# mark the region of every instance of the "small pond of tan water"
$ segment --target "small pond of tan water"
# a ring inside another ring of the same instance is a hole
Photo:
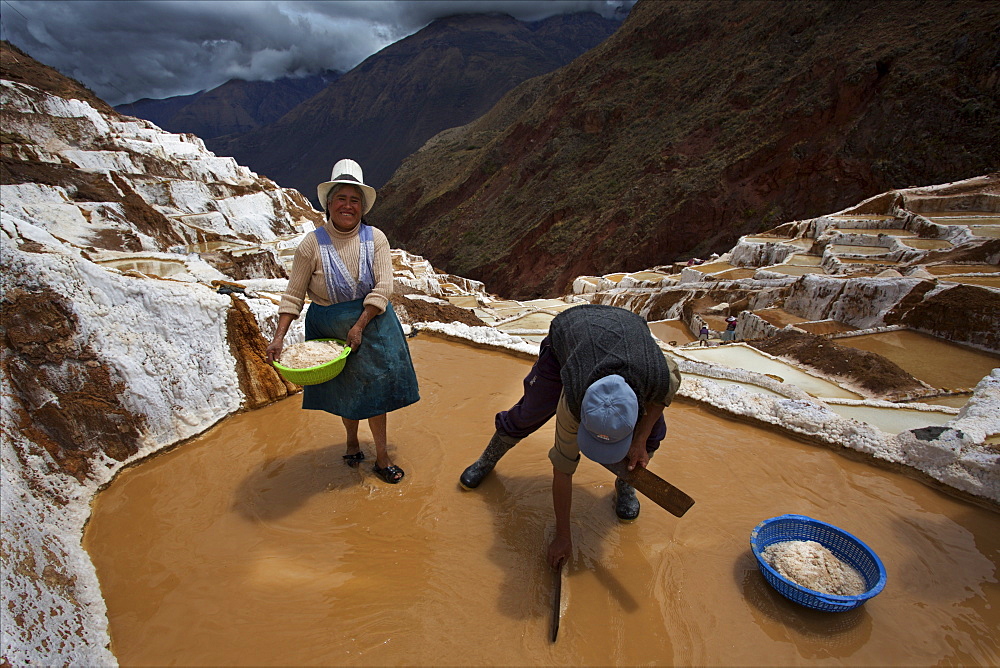
[[[994,368],[1000,367],[1000,355],[955,343],[919,332],[902,330],[897,331],[836,338],[835,343],[880,354],[895,363],[915,377],[937,388],[944,389],[974,388]]]
[[[517,400],[528,361],[424,336],[410,340],[423,399],[389,417],[389,451],[408,474],[399,486],[385,485],[370,472],[374,452],[365,427],[361,444],[369,459],[357,470],[343,465],[344,433],[338,418],[300,409],[301,395],[228,419],[202,436],[121,474],[96,500],[84,542],[96,566],[108,608],[113,650],[122,666],[475,665],[997,665],[1000,618],[1000,515],[933,490],[920,482],[679,401],[667,410],[668,436],[651,469],[695,497],[696,505],[680,520],[643,497],[642,515],[634,524],[619,524],[612,510],[613,479],[602,467],[585,460],[575,476],[572,523],[575,555],[564,576],[562,621],[557,643],[548,640],[552,577],[542,557],[552,528],[551,467],[545,456],[554,434],[551,423],[510,452],[477,491],[462,491],[456,481],[462,469],[477,457],[493,431],[493,413]],[[805,514],[843,527],[875,548],[889,572],[886,590],[860,608],[846,613],[818,613],[789,602],[764,583],[748,547],[749,533],[764,518],[790,512]]]

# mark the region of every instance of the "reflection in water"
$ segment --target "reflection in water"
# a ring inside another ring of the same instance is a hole
[[[696,498],[686,517],[676,518],[643,497],[639,521],[622,525],[613,514],[613,480],[603,467],[584,461],[574,477],[572,524],[574,552],[563,582],[564,610],[557,644],[547,639],[553,578],[543,556],[553,529],[548,451],[554,434],[551,423],[517,445],[475,492],[458,487],[458,474],[481,452],[493,430],[493,414],[519,398],[527,361],[419,335],[410,342],[423,400],[389,416],[389,449],[408,475],[399,486],[385,485],[370,472],[374,447],[364,425],[360,436],[368,460],[355,470],[342,464],[345,434],[338,418],[300,409],[300,396],[230,418],[205,434],[121,474],[96,500],[83,543],[93,559],[107,605],[112,648],[121,665],[251,666],[287,665],[719,665],[794,666],[816,660],[855,665],[995,665],[1000,662],[995,630],[1000,623],[1000,521],[995,513],[947,497],[907,477],[678,401],[667,410],[668,436],[649,468]],[[799,512],[842,527],[871,545],[890,573],[887,588],[852,615],[815,616],[742,575],[756,566],[748,557],[750,531],[764,518]]]
[[[749,549],[742,559],[736,563],[734,573],[741,585],[745,602],[763,632],[777,642],[791,643],[802,657],[808,659],[841,658],[851,657],[869,640],[872,630],[872,621],[865,606],[838,613],[828,613],[811,609],[798,605],[781,595],[767,583],[756,564],[752,553]]]

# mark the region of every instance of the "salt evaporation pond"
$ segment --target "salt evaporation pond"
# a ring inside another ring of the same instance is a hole
[[[818,321],[795,323],[796,327],[812,334],[821,335],[853,331],[858,328],[830,319]]]
[[[506,321],[496,326],[504,331],[529,330],[547,330],[551,322],[555,317],[552,313],[540,312],[534,312]]]
[[[996,273],[1000,271],[1000,265],[980,264],[944,264],[940,265],[930,265],[924,268],[930,273],[937,276],[955,274]]]
[[[955,418],[956,414],[943,411],[911,409],[894,406],[888,409],[860,404],[850,404],[834,402],[827,403],[831,410],[844,417],[871,424],[887,434],[898,434],[908,430],[921,428],[929,426],[940,426]]]
[[[836,255],[849,255],[853,254],[862,255],[871,255],[884,254],[889,252],[888,248],[880,246],[850,245],[842,244],[830,244],[827,248],[830,252]]]
[[[799,323],[806,322],[806,319],[796,315],[782,308],[777,308],[758,309],[753,313],[770,324],[780,329],[789,324],[793,324],[798,325]]]
[[[936,388],[945,389],[972,388],[994,368],[1000,367],[1000,355],[955,343],[915,331],[900,330],[881,333],[841,337],[834,340],[838,344],[876,353],[892,361],[915,377]]]
[[[744,344],[728,344],[723,346],[686,348],[676,352],[680,355],[700,361],[713,363],[779,377],[784,382],[795,386],[815,397],[846,398],[858,399],[860,395],[845,389],[836,384],[809,374]]]
[[[822,267],[796,264],[781,264],[765,267],[763,270],[793,276],[799,276],[807,274],[824,274],[825,270]]]
[[[942,665],[987,666],[1000,664],[996,632],[1000,622],[1000,524],[997,514],[947,495],[905,476],[679,400],[667,410],[668,438],[649,467],[697,499],[685,518],[676,518],[645,499],[639,521],[623,525],[613,516],[611,474],[585,460],[575,476],[572,522],[575,554],[566,571],[558,643],[548,642],[552,576],[542,556],[552,529],[550,448],[552,423],[519,444],[476,492],[464,492],[456,485],[460,471],[478,455],[493,430],[493,413],[517,400],[530,362],[421,335],[410,341],[423,399],[389,417],[389,448],[408,475],[398,487],[384,484],[371,474],[372,440],[363,427],[361,444],[369,459],[357,470],[343,465],[344,431],[337,418],[299,409],[301,396],[232,417],[200,437],[125,471],[97,497],[83,543],[93,558],[107,604],[113,650],[122,666],[160,665],[707,665]],[[764,582],[749,551],[749,531],[763,519],[791,511],[836,524],[862,538],[881,556],[889,575],[886,590],[857,610],[824,614],[789,603]]]
[[[916,236],[915,233],[909,230],[898,228],[845,228],[837,226],[836,231],[843,234],[853,234],[876,235],[882,234],[890,236],[907,237]]]
[[[138,272],[144,275],[164,278],[188,272],[186,265],[182,260],[168,260],[136,257],[98,261],[102,266],[111,267],[123,272],[130,271]]]
[[[958,277],[951,276],[940,279],[944,281],[972,285],[996,288],[1000,288],[1000,276],[980,276]]]
[[[954,245],[950,242],[945,240],[913,238],[908,238],[906,239],[901,239],[901,243],[912,248],[927,250],[936,250],[950,248]]]
[[[680,345],[692,342],[697,339],[691,332],[687,325],[683,321],[676,319],[650,322],[647,324],[654,336],[664,342],[676,341]]]

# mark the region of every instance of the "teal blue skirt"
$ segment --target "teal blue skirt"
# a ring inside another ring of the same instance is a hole
[[[419,400],[417,380],[404,332],[391,304],[387,304],[386,311],[372,319],[364,329],[360,346],[348,355],[343,371],[336,377],[324,383],[304,386],[302,408],[325,411],[352,420],[364,420],[413,404]],[[327,306],[309,305],[305,323],[305,340],[334,338],[346,340],[348,332],[356,323],[364,308],[362,299]]]

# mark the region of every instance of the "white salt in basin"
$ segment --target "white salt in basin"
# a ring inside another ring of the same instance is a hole
[[[633,274],[629,274],[629,277],[637,281],[659,281],[669,276],[659,272],[638,272]]]
[[[550,324],[554,317],[552,314],[543,312],[533,312],[502,323],[497,328],[503,331],[512,330],[548,330]]]
[[[780,264],[763,268],[767,271],[793,276],[809,274],[824,274],[825,271],[822,267],[784,264]]]
[[[867,214],[841,214],[826,216],[828,218],[840,220],[891,220],[896,217],[891,215]]]
[[[735,269],[735,266],[727,262],[717,262],[709,264],[695,265],[688,268],[694,269],[703,273],[710,274],[728,270]]]
[[[728,344],[723,346],[700,348],[696,347],[679,350],[678,354],[688,358],[766,374],[779,376],[785,382],[793,385],[813,396],[835,398],[861,398],[858,394],[845,389],[832,382],[816,377],[761,352],[745,344]]]
[[[547,308],[556,308],[568,306],[570,305],[568,303],[560,299],[538,299],[534,300],[529,300],[521,303],[525,306],[538,309]]]
[[[828,402],[829,408],[841,416],[870,424],[888,434],[898,434],[908,430],[931,426],[942,426],[957,416],[953,413],[935,410],[919,410],[911,408],[897,407],[882,407],[859,404],[845,404],[833,402]]]
[[[186,273],[187,269],[185,263],[180,260],[165,260],[149,258],[129,258],[125,259],[106,260],[98,263],[104,266],[112,267],[121,271],[136,271],[145,275],[163,278]]]
[[[683,375],[683,382],[687,382],[690,379],[696,379],[704,383],[706,382],[715,383],[724,387],[738,387],[748,392],[786,399],[785,395],[776,392],[749,382],[711,377],[693,373],[685,372]]]
[[[790,265],[813,266],[819,266],[822,262],[822,257],[818,255],[814,255],[803,253],[797,253],[787,258],[784,264]]]
[[[478,306],[478,301],[476,297],[471,295],[465,296],[448,296],[447,301],[453,305],[465,308],[473,308]]]
[[[891,236],[908,237],[915,236],[915,233],[906,229],[892,228],[881,229],[877,228],[844,228],[839,226],[835,228],[838,232],[846,234],[859,234],[874,235],[883,234]]]
[[[908,239],[902,239],[901,242],[905,245],[916,249],[933,250],[948,248],[953,246],[950,241],[935,239],[928,239],[910,238]]]
[[[840,262],[846,265],[864,265],[888,267],[892,267],[900,265],[900,262],[882,259],[867,259],[845,258],[840,258]]]
[[[877,246],[854,245],[838,244],[832,244],[827,247],[830,252],[837,255],[846,255],[850,254],[859,255],[872,255],[888,253],[889,249],[887,247]]]

